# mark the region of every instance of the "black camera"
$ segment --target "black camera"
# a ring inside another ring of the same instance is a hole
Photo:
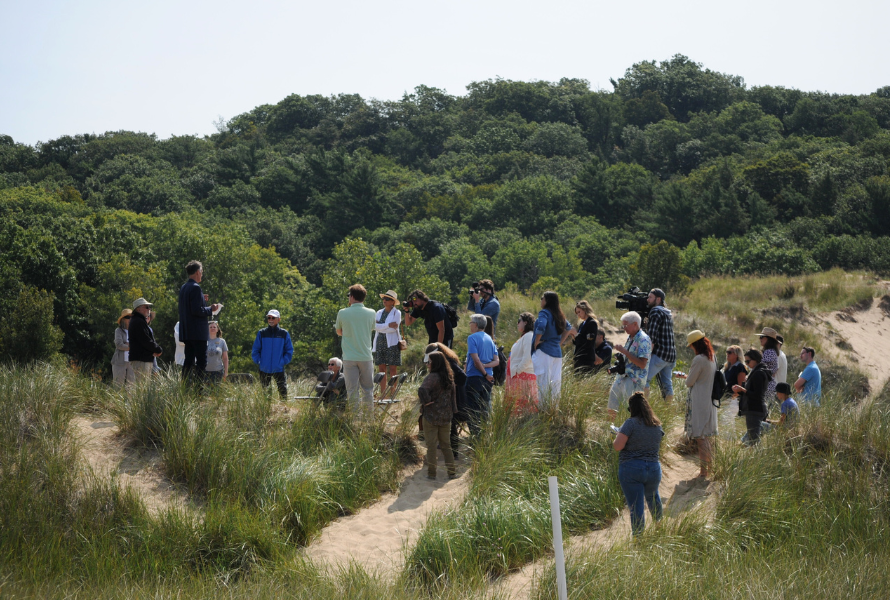
[[[637,287],[633,287],[627,292],[619,296],[616,304],[616,308],[639,313],[642,319],[645,320],[649,313],[648,296],[648,292],[643,292]]]
[[[607,369],[607,373],[613,375],[624,375],[626,370],[626,360],[624,355],[618,353],[615,364]]]
[[[403,307],[408,310],[412,310],[415,306],[415,298],[411,298],[402,303]]]
[[[478,288],[469,288],[468,291],[470,295],[476,294],[480,293],[480,289]]]

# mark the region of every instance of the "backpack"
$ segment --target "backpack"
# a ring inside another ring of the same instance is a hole
[[[458,326],[459,318],[456,309],[445,303],[441,303],[445,311],[452,328],[453,329]]]
[[[715,372],[714,378],[712,386],[711,397],[712,403],[715,407],[720,408],[722,398],[728,391],[729,387],[726,382],[723,374],[718,368]]]
[[[493,384],[499,386],[504,384],[506,380],[507,363],[507,359],[503,351],[503,346],[497,346],[497,355],[499,359],[499,365],[493,368]]]

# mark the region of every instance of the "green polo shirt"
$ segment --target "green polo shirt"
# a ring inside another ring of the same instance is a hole
[[[339,310],[336,321],[335,329],[342,330],[342,361],[372,361],[372,336],[375,330],[375,320],[376,314],[374,310],[367,308],[361,303],[354,303],[349,307]]]

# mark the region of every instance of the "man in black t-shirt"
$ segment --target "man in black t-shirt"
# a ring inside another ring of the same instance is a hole
[[[453,344],[453,330],[450,321],[442,304],[429,298],[422,290],[415,290],[409,295],[406,305],[413,302],[413,309],[406,317],[406,326],[410,326],[419,318],[423,318],[428,335],[428,343],[442,343],[451,348]]]

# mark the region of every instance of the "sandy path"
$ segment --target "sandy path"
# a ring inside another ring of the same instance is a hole
[[[672,451],[669,458],[671,466],[662,463],[663,475],[659,490],[664,504],[665,517],[675,517],[703,503],[712,496],[708,490],[687,485],[685,482],[697,476],[699,469],[698,463],[694,458],[681,456]],[[626,506],[609,527],[564,540],[565,551],[567,556],[583,552],[608,549],[616,543],[629,540],[631,536],[630,515]],[[529,598],[537,579],[548,570],[553,569],[553,557],[547,557],[529,564],[518,571],[500,579],[493,584],[490,591],[492,596],[499,598],[521,599]],[[651,518],[647,510],[646,514],[647,526],[651,523]]]
[[[119,435],[119,429],[113,422],[78,416],[71,420],[71,427],[80,447],[80,457],[83,467],[104,480],[115,476],[122,487],[131,487],[143,501],[150,513],[156,514],[170,507],[187,508],[187,494],[176,489],[175,485],[164,475],[160,456],[157,451],[143,448],[128,448],[125,441]]]
[[[466,460],[462,455],[458,462],[458,478],[449,482],[446,478],[444,459],[439,452],[438,480],[434,481],[426,479],[426,467],[412,467],[403,482],[398,494],[387,494],[374,504],[354,515],[338,519],[325,528],[319,538],[307,547],[306,556],[316,562],[335,568],[346,566],[353,561],[369,572],[389,577],[395,576],[404,566],[404,551],[416,538],[432,511],[443,511],[462,502],[467,490]]]

